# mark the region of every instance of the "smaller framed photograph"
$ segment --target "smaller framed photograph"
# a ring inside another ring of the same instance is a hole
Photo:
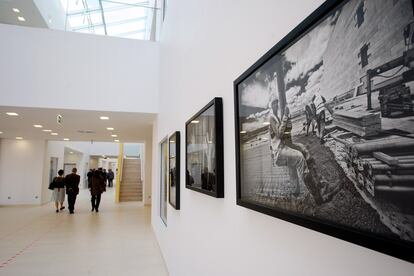
[[[168,176],[168,137],[166,136],[160,143],[160,169],[160,216],[165,225],[167,225],[167,198]]]
[[[180,133],[181,132],[177,131],[169,137],[169,204],[177,210],[181,209],[180,208]]]
[[[212,196],[218,198],[224,198],[223,153],[223,116],[222,99],[216,97],[190,119],[186,123],[186,161],[185,165],[186,175],[186,188]]]

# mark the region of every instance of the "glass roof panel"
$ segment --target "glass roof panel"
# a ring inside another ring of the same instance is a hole
[[[111,36],[139,39],[148,39],[151,32],[152,19],[155,9],[155,0],[60,0],[63,6],[66,10],[66,30],[85,33],[104,34]]]
[[[82,14],[70,16],[68,16],[68,20],[73,29],[77,30],[86,27],[93,25],[103,25],[101,13],[89,13],[87,14]]]
[[[108,25],[112,22],[116,22],[131,19],[145,17],[147,16],[147,10],[146,8],[136,7],[130,7],[132,8],[124,9],[112,10],[108,9],[107,11],[104,7],[105,15],[105,20]]]
[[[113,25],[108,25],[107,27],[108,35],[119,36],[124,33],[139,32],[137,31],[144,32],[145,32],[145,22],[126,22],[128,23]]]
[[[86,9],[99,9],[99,0],[67,0],[65,1],[61,1],[64,8],[66,8],[66,11],[68,14],[80,11],[84,11]]]

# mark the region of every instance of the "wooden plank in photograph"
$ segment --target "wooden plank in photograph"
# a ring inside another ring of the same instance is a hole
[[[407,151],[411,152],[414,148],[414,138],[395,136],[385,138],[381,139],[377,139],[370,141],[365,141],[360,143],[354,144],[351,148],[352,154],[354,157],[359,156],[366,154],[372,154],[372,152],[377,151],[385,152],[388,151]]]
[[[381,152],[374,152],[373,155],[376,158],[380,160],[389,165],[398,165],[398,159],[394,157],[393,157]]]
[[[336,119],[334,119],[334,124],[359,136],[364,137],[371,136],[375,135],[379,133],[381,129],[381,126],[377,124],[378,125],[364,126],[359,126],[355,124],[346,122]]]

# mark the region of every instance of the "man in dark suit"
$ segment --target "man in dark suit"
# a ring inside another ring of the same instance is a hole
[[[74,207],[76,200],[76,198],[79,192],[79,188],[80,176],[76,174],[78,169],[74,168],[73,167],[72,172],[72,173],[66,176],[64,182],[66,187],[66,191],[68,198],[68,202],[70,214],[74,214]]]
[[[104,176],[102,168],[98,168],[94,173],[92,177],[92,181],[90,190],[91,194],[92,211],[100,212],[99,211],[99,207],[101,198],[101,194],[106,191],[106,186],[104,180]]]
[[[107,176],[108,180],[108,187],[112,187],[113,186],[114,174],[114,173],[111,168],[110,170],[109,168]]]

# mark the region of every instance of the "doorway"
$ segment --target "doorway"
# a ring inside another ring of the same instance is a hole
[[[71,173],[73,168],[76,168],[76,163],[65,163],[64,166],[64,174],[65,176]]]
[[[50,167],[49,178],[49,182],[50,184],[57,175],[58,162],[58,158],[56,157],[51,157],[50,160]]]

